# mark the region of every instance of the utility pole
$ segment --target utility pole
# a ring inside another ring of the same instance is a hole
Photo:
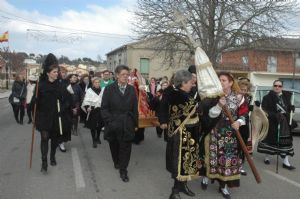
[[[296,67],[297,61],[296,61],[299,56],[298,55],[297,49],[294,49],[293,56],[294,60],[293,73],[292,85],[292,89],[294,89],[295,79]]]
[[[9,89],[8,85],[9,87],[9,80],[8,82],[9,78],[9,74],[8,76],[9,70],[8,72],[9,67],[8,69],[8,62],[10,61],[6,60],[5,59],[5,63],[6,77],[6,89]]]

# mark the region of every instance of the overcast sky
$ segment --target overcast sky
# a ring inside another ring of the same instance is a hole
[[[0,0],[0,34],[9,31],[9,45],[11,50],[21,52],[46,54],[52,52],[57,56],[65,55],[72,59],[80,57],[89,57],[96,59],[98,54],[105,60],[105,54],[114,49],[133,40],[134,36],[131,31],[132,11],[135,4],[135,0]],[[72,29],[95,32],[97,34],[80,34]],[[7,43],[1,43],[0,47],[7,46]],[[55,26],[55,28],[46,26],[45,25]],[[69,29],[62,29],[58,27],[63,27]],[[100,33],[109,33],[107,34],[98,34]]]
[[[105,54],[118,47],[132,41],[135,36],[132,32],[131,22],[133,18],[132,12],[135,6],[136,0],[0,0],[0,34],[9,31],[9,43],[10,49],[19,52],[48,54],[50,51],[57,56],[65,55],[72,59],[80,57],[89,57],[93,59],[97,59],[97,55],[101,55],[103,59],[106,59]],[[293,34],[300,30],[300,18],[295,16],[292,21],[292,29],[286,34]],[[90,31],[88,34],[80,34],[75,30]],[[1,43],[0,47],[7,46],[7,43]],[[58,27],[63,27],[69,29],[62,29]],[[50,27],[45,25],[56,26]],[[107,34],[99,34],[101,33],[109,33]]]

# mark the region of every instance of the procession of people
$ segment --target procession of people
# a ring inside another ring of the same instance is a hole
[[[153,122],[158,138],[163,137],[166,144],[165,156],[167,169],[174,184],[170,192],[169,199],[181,199],[180,192],[190,196],[196,195],[188,186],[188,182],[194,179],[201,178],[200,186],[206,191],[209,181],[218,183],[220,195],[224,198],[231,198],[230,188],[239,187],[241,175],[247,175],[244,165],[249,152],[243,149],[244,144],[253,150],[252,139],[253,130],[251,126],[254,121],[250,121],[250,114],[254,106],[260,106],[251,93],[253,87],[249,79],[245,78],[236,79],[230,72],[218,72],[218,80],[222,88],[223,95],[201,98],[198,93],[200,84],[196,65],[191,65],[185,69],[176,71],[169,81],[166,76],[160,79],[150,78],[149,83],[135,70],[125,65],[118,65],[114,72],[114,79],[110,77],[111,71],[105,70],[102,77],[97,77],[93,72],[87,75],[67,74],[59,65],[55,56],[50,53],[42,65],[43,71],[39,78],[29,77],[27,85],[21,75],[17,75],[9,98],[17,124],[22,124],[26,108],[28,117],[28,123],[32,123],[40,134],[41,172],[46,174],[48,170],[48,153],[50,140],[50,165],[54,167],[58,164],[55,157],[57,147],[64,153],[69,149],[63,144],[70,141],[73,136],[79,135],[78,123],[82,122],[91,131],[91,147],[96,148],[101,142],[100,136],[102,131],[104,139],[108,142],[112,159],[112,166],[117,169],[123,182],[129,182],[129,175],[132,144],[140,144],[144,139],[145,127],[140,125],[141,114],[147,118],[148,113],[156,112],[152,116],[156,118],[158,122]],[[282,168],[290,170],[295,169],[288,157],[294,155],[293,142],[291,134],[290,113],[296,109],[292,104],[291,99],[292,94],[283,90],[283,81],[275,80],[273,84],[273,88],[263,99],[261,107],[269,121],[269,129],[263,140],[259,140],[257,151],[266,154],[264,163],[269,165],[272,161],[269,155],[279,155],[282,159]],[[238,139],[237,134],[241,134],[242,139]]]

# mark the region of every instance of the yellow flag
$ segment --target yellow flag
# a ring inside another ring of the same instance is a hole
[[[7,30],[5,33],[0,36],[0,43],[3,42],[8,42],[9,35]]]

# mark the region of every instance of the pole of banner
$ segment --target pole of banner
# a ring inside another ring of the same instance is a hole
[[[36,86],[35,99],[34,110],[33,114],[32,129],[32,138],[31,142],[30,157],[30,164],[29,166],[31,170],[32,164],[32,157],[33,153],[34,139],[35,134],[36,120],[36,110],[37,106],[38,94],[39,85],[39,81],[37,81]]]
[[[239,142],[241,146],[246,158],[249,165],[255,178],[257,183],[259,183],[261,182],[261,178],[255,166],[254,162],[250,156],[246,146],[243,140],[239,131],[240,130],[236,130],[236,135]],[[227,106],[224,106],[223,109],[224,112],[229,119],[231,124],[234,123],[234,120]]]

